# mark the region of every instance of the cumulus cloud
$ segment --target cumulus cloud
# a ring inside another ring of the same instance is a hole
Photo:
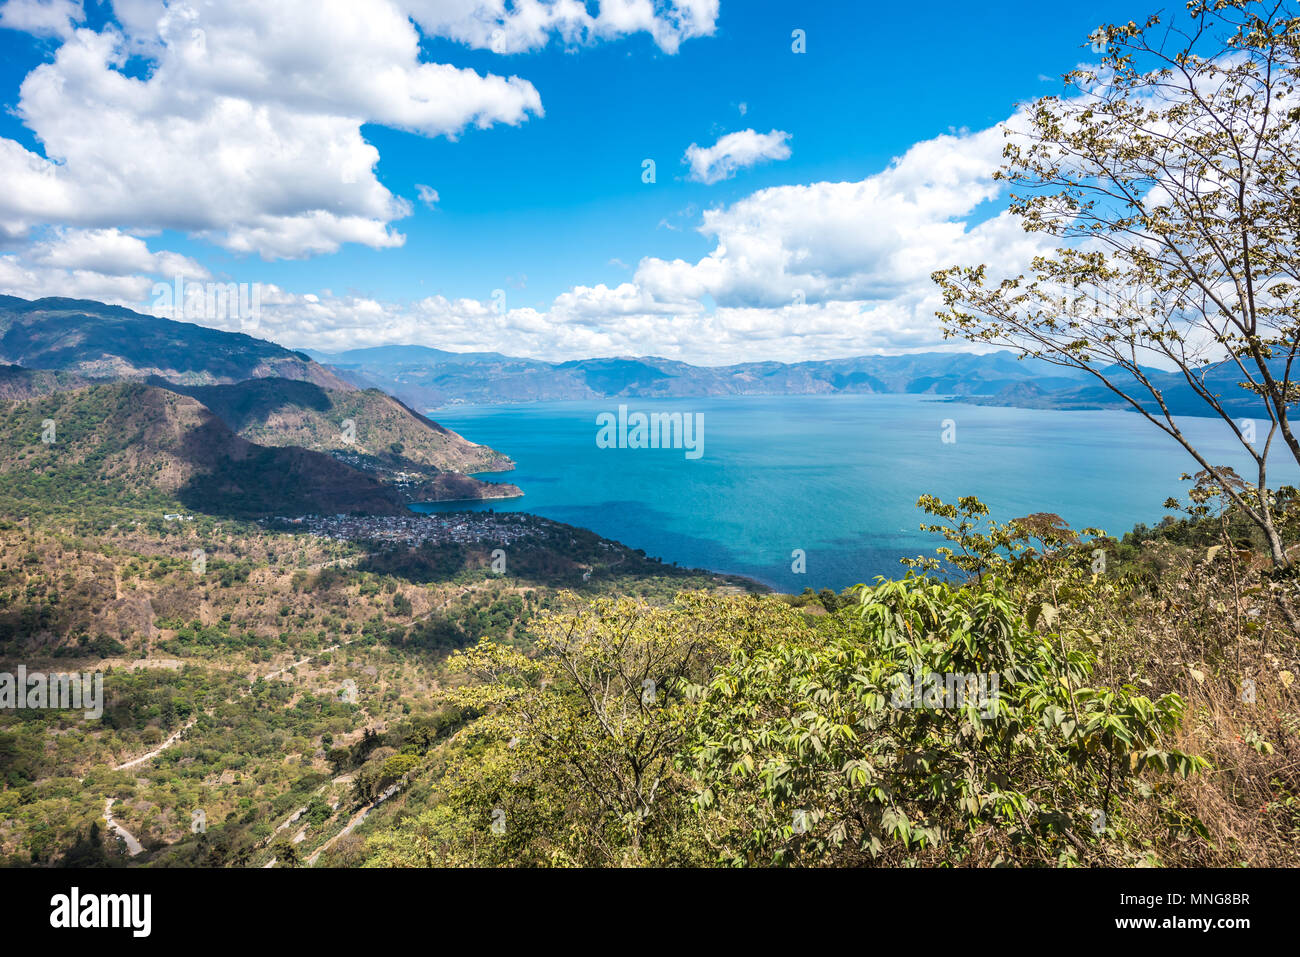
[[[581,0],[449,0],[408,0],[406,6],[419,26],[427,32],[501,54],[513,54],[537,49],[547,44],[552,35],[559,35],[566,44],[577,45],[644,32],[666,53],[675,53],[685,39],[713,35],[719,10],[718,0],[668,0],[656,3],[651,0],[600,0],[595,17]]]
[[[689,179],[707,184],[711,184],[734,176],[737,171],[765,161],[788,159],[792,154],[788,143],[791,134],[777,129],[761,135],[751,128],[722,136],[712,147],[703,148],[694,143],[687,148],[683,161],[690,165]]]
[[[410,212],[409,204],[389,192],[373,175],[379,154],[361,135],[362,122],[380,123],[426,135],[458,135],[465,127],[518,122],[542,112],[539,93],[526,81],[419,61],[418,31],[396,5],[385,0],[264,3],[240,0],[198,8],[134,0],[116,5],[123,29],[78,30],[24,80],[15,112],[43,143],[43,157],[10,140],[0,140],[0,177],[12,186],[0,196],[0,219],[21,224],[58,223],[86,228],[177,229],[235,251],[287,258],[332,252],[348,241],[381,248],[404,242],[389,224]],[[131,54],[149,58],[152,68],[145,77],[123,72]]]
[[[1003,134],[1001,126],[980,132],[947,134],[915,145],[883,170],[854,182],[825,182],[767,188],[703,213],[697,228],[714,246],[697,261],[643,257],[628,280],[613,284],[576,285],[543,307],[515,305],[512,292],[485,301],[436,295],[408,303],[328,293],[296,293],[263,284],[258,334],[294,348],[340,349],[388,343],[420,343],[458,351],[494,351],[556,360],[605,355],[657,355],[710,364],[767,359],[793,360],[950,347],[944,345],[933,313],[942,305],[929,277],[932,270],[956,263],[988,263],[992,275],[1021,272],[1049,238],[1024,232],[1013,216],[984,212],[1000,190],[992,175],[999,163]],[[141,239],[115,228],[54,229],[21,256],[0,256],[0,292],[26,296],[78,295],[150,309],[148,272],[202,279],[192,260],[151,248]],[[234,319],[220,327],[243,331]]]
[[[273,4],[241,0],[193,7],[159,0],[114,0],[117,27],[73,30],[82,12],[77,4],[8,3],[0,18],[64,40],[51,59],[25,78],[14,112],[41,143],[42,154],[0,137],[0,239],[8,249],[25,237],[25,249],[0,257],[0,291],[21,296],[74,295],[148,309],[153,278],[210,278],[193,258],[151,247],[143,237],[168,229],[265,258],[308,256],[354,242],[382,249],[404,242],[393,226],[413,205],[392,193],[375,176],[379,153],[360,135],[363,122],[378,123],[424,135],[455,137],[472,128],[523,122],[542,115],[541,97],[529,81],[421,61],[418,30],[501,53],[535,49],[555,38],[577,44],[644,31],[665,51],[716,29],[717,0],[605,0],[593,15],[579,0],[296,0]],[[698,362],[818,358],[940,346],[930,271],[955,263],[988,263],[993,272],[1020,272],[1047,240],[1023,233],[1014,218],[984,212],[997,195],[1002,129],[958,132],[918,143],[883,170],[853,182],[820,182],[767,188],[687,218],[712,245],[699,259],[642,258],[625,282],[575,285],[544,307],[436,296],[407,303],[262,286],[260,334],[289,346],[331,349],[404,342],[559,359],[616,354],[656,354]],[[789,133],[747,129],[686,151],[692,179],[715,183],[750,165],[790,156]],[[437,190],[418,183],[416,201],[436,205]],[[125,69],[132,57],[143,57],[150,69]]]
[[[139,309],[145,302],[156,279],[171,281],[179,275],[190,281],[210,279],[210,272],[193,258],[166,250],[152,251],[144,240],[113,228],[84,230],[59,227],[46,231],[42,237],[30,243],[19,253],[0,256],[0,293],[33,299],[51,296],[92,299]]]
[[[136,275],[120,276],[108,275],[90,270],[53,268],[26,261],[14,255],[0,256],[0,293],[31,299],[50,297],[84,298],[139,309],[146,301],[153,283],[149,277]]]
[[[208,271],[192,258],[167,251],[151,252],[144,240],[112,228],[92,230],[58,229],[51,238],[34,244],[28,257],[35,264],[46,267],[87,271],[113,277],[127,276],[137,273],[166,276],[179,275],[195,279],[208,278]]]
[[[558,297],[547,310],[511,306],[509,297],[483,301],[437,295],[406,303],[383,302],[369,297],[295,294],[265,284],[261,289],[261,318],[258,334],[286,345],[331,350],[386,343],[433,343],[454,351],[493,351],[555,359],[633,352],[654,340],[673,353],[691,342],[708,318],[700,305],[685,310],[651,301],[631,283],[615,286],[576,287]],[[237,319],[210,324],[233,331],[241,331]]]
[[[340,351],[361,346],[400,343],[432,345],[453,351],[491,351],[556,361],[584,357],[622,355],[656,355],[706,364],[725,364],[749,360],[796,360],[937,347],[932,315],[938,297],[922,297],[913,302],[840,302],[791,304],[779,309],[721,308],[710,311],[701,303],[674,305],[656,302],[630,282],[612,286],[577,287],[560,296],[545,310],[528,307],[498,308],[495,302],[435,296],[403,304],[362,297],[290,293],[265,284],[261,289],[261,318],[256,334],[291,347]],[[233,318],[206,323],[233,331],[250,331]]]
[[[928,287],[930,272],[953,262],[1003,260],[1019,261],[1035,245],[1012,220],[1000,216],[973,226],[961,220],[999,192],[991,174],[999,164],[1003,138],[1001,126],[975,134],[945,135],[917,144],[884,171],[855,182],[822,182],[762,189],[731,205],[706,210],[699,231],[717,242],[711,254],[696,262],[647,258],[640,263],[635,280],[662,301],[686,301],[709,295],[722,307],[779,307],[800,293],[807,302],[871,300],[894,297],[919,285]]]
[[[553,34],[581,43],[647,31],[664,50],[674,51],[684,39],[713,32],[717,0],[683,0],[665,5],[642,0],[605,0],[594,17],[576,0],[489,2],[470,0],[242,0],[200,5],[147,0],[114,0],[115,22],[98,32],[73,26],[85,18],[81,3],[68,0],[9,0],[0,11],[0,25],[64,39],[52,61],[35,68],[23,81],[15,112],[42,145],[39,154],[10,139],[0,139],[0,222],[7,237],[46,223],[86,229],[179,230],[239,253],[256,253],[265,258],[297,258],[336,251],[345,242],[380,248],[402,245],[404,237],[391,226],[412,209],[376,179],[377,152],[361,135],[366,122],[429,136],[458,137],[471,128],[519,124],[544,114],[540,94],[528,80],[421,60],[419,30],[475,46],[490,46],[499,30],[506,52],[539,47]],[[148,70],[126,70],[131,57],[147,60]]]
[[[8,0],[0,8],[0,27],[22,31],[35,35],[66,38],[72,34],[76,24],[85,20],[82,0]]]
[[[956,132],[916,144],[886,169],[855,182],[826,182],[769,188],[704,213],[698,230],[715,242],[712,251],[695,261],[642,258],[630,280],[614,285],[579,285],[556,297],[545,310],[440,296],[405,304],[335,297],[287,297],[264,310],[263,334],[294,347],[346,348],[354,345],[407,342],[463,351],[494,351],[552,359],[613,355],[656,355],[714,364],[763,359],[798,360],[946,347],[933,314],[942,304],[930,278],[931,271],[957,263],[988,263],[992,275],[1022,272],[1049,238],[1025,233],[1011,215],[984,212],[1000,190],[992,175],[1001,161],[1002,126],[976,133]]]

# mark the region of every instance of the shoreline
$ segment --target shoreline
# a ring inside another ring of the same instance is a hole
[[[405,503],[407,508],[413,510],[415,505],[438,505],[471,502],[509,501],[525,497],[526,493],[521,491],[518,495],[510,495],[487,497],[478,497],[414,501]]]

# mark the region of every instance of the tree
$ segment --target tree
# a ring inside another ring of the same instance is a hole
[[[81,831],[77,831],[75,843],[67,851],[59,862],[57,866],[75,868],[98,867],[108,866],[107,853],[103,844],[101,830],[97,821],[91,821],[88,834],[84,837]]]
[[[540,615],[536,649],[531,655],[487,640],[452,657],[451,664],[476,679],[448,695],[465,712],[482,715],[451,741],[446,774],[438,780],[439,803],[389,835],[373,838],[374,862],[384,866],[425,866],[451,863],[584,866],[701,864],[707,848],[695,840],[699,820],[692,801],[695,786],[679,765],[703,685],[736,647],[755,648],[806,629],[802,617],[774,598],[732,599],[685,593],[669,608],[649,606],[631,599],[600,599],[582,606],[567,592],[560,599],[567,609]]]
[[[633,601],[601,599],[576,614],[545,614],[539,622],[535,657],[530,658],[486,642],[461,655],[465,665],[487,683],[490,697],[474,696],[466,702],[479,707],[495,704],[515,753],[551,778],[550,782],[529,781],[529,787],[551,790],[557,801],[573,804],[573,795],[582,795],[580,820],[570,823],[609,864],[641,855],[647,833],[661,826],[663,800],[681,790],[673,766],[693,708],[691,689],[710,672],[732,630],[707,613],[700,599],[682,596],[678,609],[655,609]]]
[[[1298,395],[1291,381],[1300,338],[1300,235],[1300,100],[1300,19],[1282,2],[1247,0],[1196,1],[1188,5],[1187,19],[1101,26],[1091,39],[1104,53],[1100,67],[1067,73],[1068,97],[1049,96],[1032,103],[1008,125],[1003,167],[996,176],[1013,187],[1010,209],[1026,230],[1066,242],[1032,262],[1033,275],[989,281],[985,266],[957,266],[933,274],[944,295],[944,333],[996,345],[1086,373],[1183,446],[1263,534],[1275,570],[1291,571],[1268,483],[1268,460],[1276,441],[1300,464],[1300,444],[1288,412]],[[1256,467],[1249,481],[1232,483],[1186,434],[1163,394],[1171,379],[1186,387],[1230,428]],[[1233,417],[1243,398],[1269,424],[1265,433]],[[1292,628],[1300,633],[1300,622],[1280,588],[1278,603]]]
[[[711,845],[731,864],[825,863],[847,865],[914,861],[1046,864],[1106,859],[1096,839],[1121,796],[1139,792],[1142,773],[1188,775],[1207,766],[1203,760],[1168,746],[1184,707],[1175,693],[1156,700],[1090,683],[1096,657],[1082,649],[1068,650],[1031,626],[1004,582],[1005,562],[976,588],[955,586],[916,574],[864,590],[854,623],[845,612],[818,631],[778,633],[717,671],[702,698],[690,756]]]
[[[299,861],[297,845],[287,839],[282,839],[273,845],[271,849],[278,866],[291,868],[299,866]]]

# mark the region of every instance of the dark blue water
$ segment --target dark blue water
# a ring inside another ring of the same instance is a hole
[[[1162,503],[1185,488],[1178,475],[1200,469],[1181,447],[1136,414],[1120,412],[1064,412],[997,408],[938,402],[929,397],[887,395],[656,400],[626,400],[630,411],[703,413],[703,456],[689,461],[681,449],[599,448],[596,415],[617,410],[618,402],[603,401],[451,408],[432,413],[437,422],[515,458],[517,471],[481,477],[518,483],[526,496],[497,504],[457,503],[417,506],[421,510],[480,508],[526,511],[595,531],[670,562],[747,575],[785,590],[844,586],[900,572],[899,557],[932,553],[936,539],[918,530],[917,496],[931,492],[950,502],[967,493],[980,497],[1001,521],[1035,512],[1058,512],[1075,528],[1096,526],[1120,535],[1139,522],[1154,524],[1165,514]],[[1246,475],[1248,462],[1224,425],[1215,420],[1188,418],[1181,424],[1213,464],[1230,464]],[[1300,476],[1278,457],[1270,484],[1296,483]],[[792,572],[792,550],[806,552],[806,573]],[[943,420],[955,420],[955,443],[942,442]]]

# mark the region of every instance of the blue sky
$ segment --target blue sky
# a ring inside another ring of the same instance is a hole
[[[709,362],[726,358],[798,358],[923,348],[939,341],[924,325],[924,290],[915,282],[893,289],[887,262],[853,280],[851,258],[890,252],[863,249],[853,237],[814,252],[807,274],[798,274],[800,231],[820,235],[816,208],[800,225],[796,193],[784,192],[759,209],[763,189],[868,182],[915,146],[949,135],[944,150],[915,162],[923,189],[945,188],[946,164],[980,149],[995,159],[995,137],[963,141],[1008,119],[1017,103],[1060,90],[1059,75],[1090,56],[1082,41],[1099,22],[1144,16],[1130,1],[1051,10],[1029,3],[890,5],[761,2],[695,1],[697,24],[666,40],[652,29],[569,37],[558,27],[518,52],[496,53],[468,27],[416,10],[420,64],[442,64],[529,83],[542,107],[512,118],[505,100],[478,126],[473,119],[395,121],[371,100],[286,100],[281,90],[297,81],[321,87],[301,48],[277,46],[275,29],[241,23],[238,3],[219,22],[206,8],[137,1],[79,6],[69,0],[10,0],[0,11],[0,35],[5,103],[0,135],[24,152],[9,163],[56,159],[68,196],[0,206],[9,270],[0,267],[0,290],[20,295],[79,293],[144,307],[153,300],[136,295],[182,261],[213,279],[274,285],[256,333],[293,345],[331,348],[414,340],[446,348],[492,348],[557,357],[630,350]],[[684,152],[745,130],[780,133],[790,156],[749,165],[714,183],[691,180]],[[376,192],[362,203],[332,196],[328,186],[302,184],[320,172],[319,150],[354,118],[357,133],[379,156],[358,178]],[[221,142],[242,141],[263,156],[284,147],[288,125],[325,116],[332,132],[302,134],[301,154],[268,172],[204,182],[201,169]],[[221,128],[171,137],[233,89],[249,109],[270,103],[272,131],[224,136]],[[939,203],[914,232],[922,246],[948,222],[972,231],[1002,209],[974,174],[965,174],[966,203]],[[103,144],[132,136],[157,167],[145,178],[127,150],[107,150],[70,125],[83,109]],[[168,86],[145,105],[115,90],[113,73],[143,81],[167,75]],[[330,226],[319,239],[303,223],[334,202],[370,225]],[[741,237],[791,229],[783,248],[731,259]],[[101,246],[126,251],[126,238],[145,244],[151,261],[128,255],[136,272],[114,275]],[[383,71],[394,48],[357,43],[357,76]],[[116,50],[90,71],[71,55],[94,38],[117,37]],[[180,16],[206,37],[202,50],[180,64]],[[59,75],[38,94],[19,95],[23,80],[39,69]],[[473,29],[513,29],[486,0]],[[489,303],[503,289],[505,308],[487,323],[467,303]],[[617,290],[624,294],[556,303],[574,289]],[[733,212],[718,230],[699,232],[709,209]],[[406,10],[373,0],[397,34]],[[242,76],[266,68],[269,86],[241,89]],[[872,209],[889,221],[889,208],[872,200],[860,228],[873,231]],[[860,336],[831,330],[861,316],[869,317]],[[801,318],[783,306],[786,298],[820,311]],[[806,31],[806,53],[791,51],[795,29]],[[438,192],[432,208],[417,197],[421,183]],[[655,160],[656,182],[642,182],[642,163]],[[121,198],[155,191],[141,210]],[[828,193],[808,205],[825,210],[840,201]],[[306,4],[301,17],[329,16],[319,5]],[[117,110],[141,112],[113,128]],[[307,316],[312,295],[328,315]],[[239,212],[222,213],[224,195]],[[198,317],[221,327],[228,317]]]

